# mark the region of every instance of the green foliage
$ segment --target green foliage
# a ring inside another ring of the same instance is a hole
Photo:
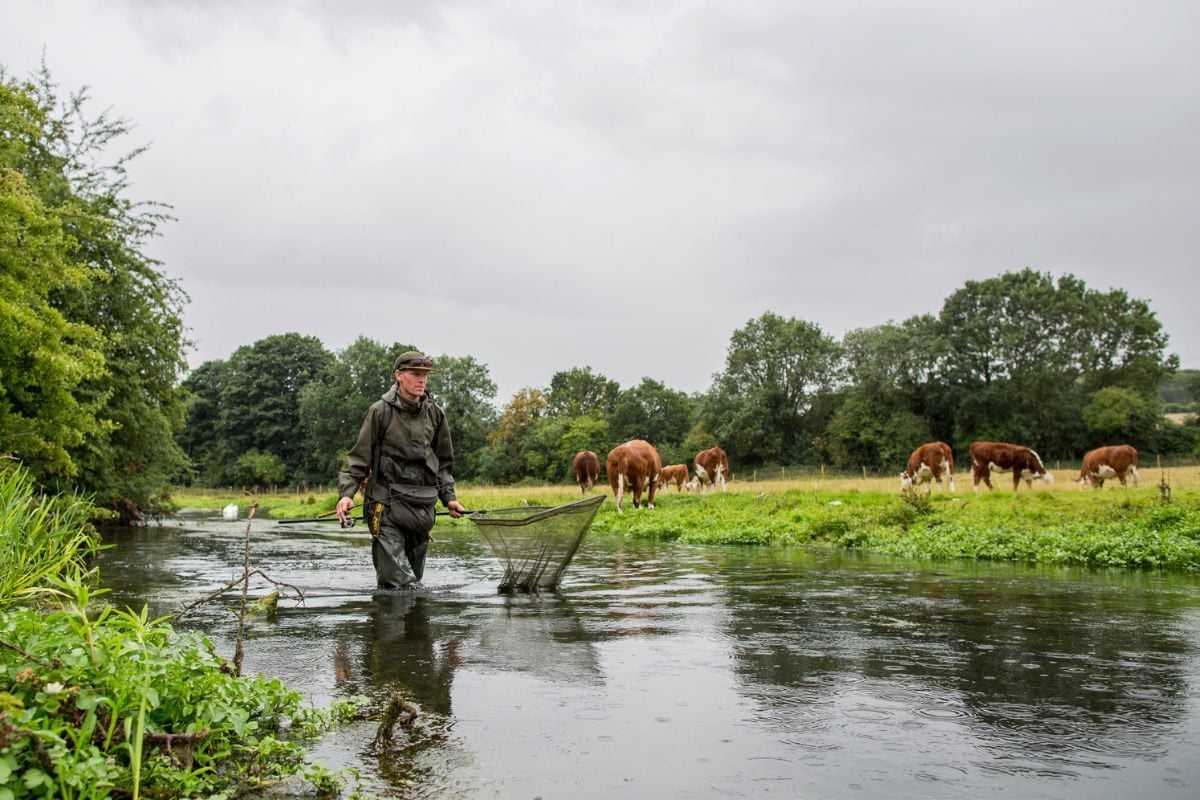
[[[99,548],[99,541],[88,525],[91,505],[78,497],[49,497],[38,493],[26,469],[18,467],[0,468],[0,562],[5,566],[0,572],[0,608],[20,601],[31,593],[48,587],[51,580],[83,574],[85,561]]]
[[[287,467],[279,457],[272,453],[264,453],[256,449],[251,449],[237,458],[227,471],[227,478],[235,485],[260,488],[280,485],[286,480]]]
[[[306,469],[309,455],[300,419],[300,393],[309,383],[327,374],[334,360],[318,339],[296,333],[268,336],[250,345],[239,347],[230,358],[222,387],[219,431],[221,444],[226,458],[255,449],[277,456],[286,467],[287,479],[306,478],[313,471]],[[365,407],[359,411],[359,422],[365,411]]]
[[[612,413],[619,393],[619,384],[605,376],[593,373],[590,367],[583,367],[557,372],[552,377],[547,395],[547,413],[551,416],[575,417],[584,415],[603,418]]]
[[[456,357],[444,354],[436,357],[437,371],[430,376],[429,390],[438,404],[446,411],[454,449],[453,474],[458,481],[474,479],[481,472],[488,431],[494,422],[496,414],[493,404],[496,396],[497,387],[490,377],[488,367],[470,356]]]
[[[301,463],[292,465],[294,475],[316,481],[332,481],[357,436],[368,407],[382,396],[394,381],[392,366],[397,353],[416,348],[396,343],[389,347],[366,337],[360,337],[329,360],[323,372],[298,389],[298,414],[303,436],[304,457]]]
[[[660,495],[654,511],[633,511],[619,517],[607,503],[597,516],[592,529],[628,536],[664,538],[699,544],[825,545],[931,560],[974,559],[1103,567],[1154,568],[1200,571],[1200,503],[1193,497],[1165,506],[1149,495],[1131,497],[1125,493],[1052,493],[996,494],[967,498],[935,493],[927,499],[907,500],[896,494],[870,491],[791,491],[759,495],[744,492],[700,495]]]
[[[80,585],[63,586],[70,593],[62,610],[43,613],[28,609],[11,609],[0,615],[0,674],[8,690],[0,696],[0,726],[7,744],[0,759],[0,795],[16,798],[137,796],[162,797],[225,796],[290,775],[301,774],[320,786],[331,788],[337,783],[327,770],[304,763],[301,746],[276,738],[284,725],[300,711],[300,696],[273,679],[237,677],[213,651],[212,644],[198,634],[179,636],[162,620],[149,621],[145,612],[90,609],[88,591]],[[175,736],[169,753],[164,743]]]
[[[515,483],[538,474],[531,471],[525,457],[528,450],[526,444],[537,422],[546,416],[548,406],[545,393],[539,389],[529,387],[519,390],[502,409],[495,425],[488,435],[486,449],[481,470],[482,477],[486,480],[502,484]],[[533,465],[534,469],[546,466],[544,461],[539,465]]]
[[[1160,400],[1167,405],[1177,404],[1186,406],[1194,402],[1200,402],[1200,370],[1190,369],[1180,369],[1171,375],[1162,379],[1158,385],[1158,395]]]
[[[183,421],[182,398],[177,386],[185,344],[180,312],[187,297],[143,251],[167,216],[158,204],[129,200],[126,165],[145,150],[141,147],[109,161],[106,151],[131,130],[126,120],[86,115],[87,95],[81,91],[60,103],[45,69],[31,83],[17,83],[0,71],[0,224],[0,433],[11,453],[28,465],[38,480],[89,492],[98,504],[126,521],[159,507],[163,490],[186,462],[173,437]]]
[[[981,281],[969,281],[944,302],[939,321],[950,347],[940,371],[949,402],[944,406],[953,417],[956,442],[962,444],[976,438],[1017,441],[1037,447],[1043,455],[1079,453],[1089,445],[1080,410],[1092,393],[1108,387],[1121,387],[1151,398],[1160,380],[1177,368],[1178,358],[1163,355],[1168,338],[1144,301],[1130,299],[1123,291],[1096,292],[1070,274],[1055,281],[1048,275],[1028,269]]]
[[[685,457],[681,445],[692,428],[694,413],[693,403],[684,393],[669,389],[659,382],[645,377],[639,385],[619,393],[607,422],[615,444],[635,439],[644,439],[656,445],[664,464],[677,463]]]
[[[925,420],[909,411],[881,408],[856,389],[847,396],[829,423],[826,435],[827,444],[835,464],[840,466],[902,469],[914,448],[932,439]]]
[[[192,469],[187,476],[189,482],[193,476],[208,485],[217,485],[224,482],[224,473],[229,455],[220,443],[220,424],[221,398],[229,363],[221,360],[213,360],[202,363],[183,380],[182,385],[186,407],[186,423],[177,435],[177,441],[191,462]]]
[[[1092,394],[1088,402],[1082,409],[1082,417],[1096,444],[1111,442],[1129,443],[1143,449],[1156,442],[1156,434],[1160,417],[1157,407],[1157,400],[1123,387],[1114,386],[1101,389]]]
[[[819,398],[836,391],[841,379],[841,347],[815,324],[767,312],[732,334],[724,371],[716,376],[714,387],[701,412],[701,418],[735,460],[752,463],[787,463],[801,458],[809,449],[811,437],[822,432],[826,420],[820,412]]]
[[[40,478],[75,475],[78,467],[69,452],[88,437],[110,429],[99,415],[96,399],[80,400],[80,388],[104,372],[105,358],[99,330],[65,315],[54,299],[60,291],[87,284],[96,278],[88,266],[71,258],[72,238],[66,231],[66,210],[41,197],[39,190],[53,188],[56,195],[66,195],[63,159],[51,154],[46,128],[53,126],[46,109],[39,104],[32,87],[10,83],[0,71],[0,441],[5,453],[22,461]]]

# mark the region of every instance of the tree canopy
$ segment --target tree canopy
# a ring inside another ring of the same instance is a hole
[[[89,117],[86,89],[61,101],[45,68],[32,81],[18,81],[0,69],[0,304],[0,427],[7,454],[25,463],[40,483],[90,492],[98,505],[127,520],[156,509],[162,495],[187,462],[175,438],[183,422],[183,398],[178,384],[186,347],[181,316],[186,295],[143,250],[167,217],[164,205],[130,199],[126,168],[144,147],[110,158],[109,149],[130,132],[130,124],[105,112]]]

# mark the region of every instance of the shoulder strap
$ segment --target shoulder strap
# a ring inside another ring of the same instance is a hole
[[[377,419],[371,449],[370,463],[371,471],[371,481],[372,487],[380,476],[381,444],[392,419],[392,406],[384,401],[382,414]]]

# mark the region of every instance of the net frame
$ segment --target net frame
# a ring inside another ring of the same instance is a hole
[[[478,511],[468,517],[479,529],[496,557],[504,563],[505,571],[499,587],[500,592],[537,592],[556,588],[564,571],[575,555],[606,495],[598,495],[565,504],[551,507],[528,506]]]

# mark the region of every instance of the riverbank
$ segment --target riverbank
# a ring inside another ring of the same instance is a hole
[[[799,545],[840,547],[924,559],[972,559],[1105,567],[1152,568],[1200,571],[1200,466],[1167,471],[1172,501],[1164,504],[1156,484],[1163,476],[1146,469],[1140,489],[1128,489],[1115,485],[1080,491],[1069,472],[1060,470],[1052,487],[1039,484],[1013,492],[1010,481],[1002,476],[994,492],[970,492],[968,476],[960,475],[957,494],[935,489],[929,498],[904,499],[897,490],[897,478],[813,478],[794,480],[736,481],[728,492],[697,495],[670,490],[659,493],[653,513],[630,508],[619,517],[611,500],[603,505],[593,524],[593,532],[677,540],[693,544]],[[471,509],[529,505],[550,506],[580,498],[577,486],[494,487],[459,484],[459,498]],[[332,509],[336,499],[332,494],[282,494],[260,495],[257,516],[279,518],[312,517]],[[248,497],[184,491],[174,498],[180,505],[216,510],[231,502],[240,505],[244,517]],[[470,528],[471,522],[440,517],[437,524],[444,529]]]
[[[341,777],[308,761],[302,743],[357,710],[348,700],[330,709],[306,708],[299,693],[275,680],[240,674],[240,657],[230,666],[201,634],[178,635],[165,619],[150,619],[146,610],[117,609],[107,605],[90,560],[101,544],[87,523],[91,509],[82,498],[41,496],[23,469],[0,469],[0,550],[7,566],[0,587],[0,675],[5,687],[0,694],[0,797],[226,797],[281,779],[303,779],[312,790],[328,796],[344,785]]]

